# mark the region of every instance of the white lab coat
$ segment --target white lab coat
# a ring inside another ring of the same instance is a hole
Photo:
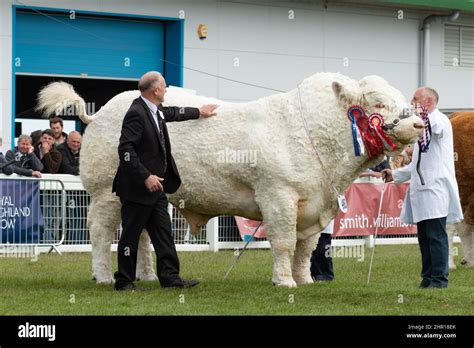
[[[329,223],[321,232],[321,233],[332,234],[333,234],[334,228],[334,219],[332,219]]]
[[[424,180],[424,186],[416,169],[419,152],[418,142],[414,146],[412,162],[408,165],[392,172],[393,178],[397,184],[411,179],[410,186],[405,198],[401,214],[401,220],[406,223],[413,224],[429,219],[447,217],[447,223],[457,223],[463,219],[457,183],[455,176],[452,126],[447,116],[436,109],[428,116],[431,124],[432,136],[428,152],[421,154],[420,171]]]

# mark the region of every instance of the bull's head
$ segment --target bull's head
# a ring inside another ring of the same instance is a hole
[[[372,120],[377,124],[381,119],[380,130],[389,142],[393,143],[398,150],[402,150],[405,146],[414,142],[419,138],[424,127],[422,119],[416,114],[414,109],[407,103],[401,92],[391,86],[383,79],[377,76],[368,76],[356,83],[347,86],[337,82],[333,82],[333,90],[342,107],[348,110],[354,105],[359,105],[364,111],[368,122],[370,115],[377,115],[378,120]],[[385,152],[390,152],[386,145]]]

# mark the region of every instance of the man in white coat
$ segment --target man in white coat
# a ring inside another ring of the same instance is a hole
[[[423,87],[416,90],[411,103],[417,108],[424,107],[428,114],[424,117],[425,131],[415,145],[413,153],[413,159],[410,165],[392,171],[386,168],[383,172],[386,181],[393,181],[400,183],[411,179],[410,187],[406,195],[401,214],[402,221],[411,224],[417,224],[418,239],[422,258],[421,284],[419,288],[446,288],[448,284],[448,266],[449,246],[446,231],[446,224],[460,222],[463,218],[455,175],[453,143],[453,134],[451,124],[447,116],[437,110],[438,94],[433,88]]]

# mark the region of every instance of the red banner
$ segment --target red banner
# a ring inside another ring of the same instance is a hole
[[[409,186],[409,183],[399,184],[385,184],[355,183],[350,185],[345,194],[348,205],[348,210],[345,214],[339,210],[335,219],[333,236],[363,236],[374,234],[378,223],[380,224],[377,234],[383,235],[412,234],[416,234],[416,226],[402,223],[400,219],[400,215],[404,199]],[[240,217],[235,217],[242,239],[245,241],[249,240],[256,227],[261,223]],[[266,236],[263,224],[255,234],[254,238],[262,238]],[[378,212],[382,190],[385,186],[380,216],[378,219]]]
[[[416,226],[404,224],[400,219],[400,215],[404,199],[409,186],[409,183],[399,184],[384,184],[356,183],[349,186],[345,194],[348,205],[348,210],[345,214],[339,210],[335,219],[333,236],[362,236],[374,234],[378,223],[379,227],[377,234],[383,235],[388,234],[394,235],[399,234],[416,234]],[[385,187],[381,209],[379,218],[378,213],[382,190]]]
[[[256,221],[248,219],[241,217],[235,216],[235,219],[241,236],[242,240],[247,241],[250,239],[255,230],[259,225],[261,221]],[[266,232],[264,228],[263,223],[258,229],[254,236],[254,238],[265,238],[266,236]]]

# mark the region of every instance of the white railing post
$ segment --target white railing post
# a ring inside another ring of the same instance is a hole
[[[375,240],[374,235],[370,234],[370,235],[364,237],[365,241],[365,245],[369,248],[373,248],[375,244]]]
[[[206,237],[209,244],[209,250],[212,251],[217,252],[219,249],[219,245],[218,234],[219,230],[218,225],[219,219],[220,218],[217,217],[210,219],[206,225]]]

